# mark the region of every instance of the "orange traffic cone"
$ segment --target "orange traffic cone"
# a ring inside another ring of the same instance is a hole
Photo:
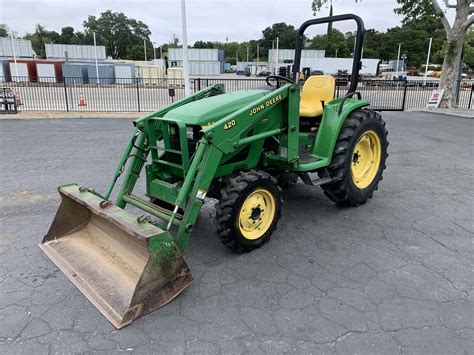
[[[19,106],[23,105],[23,104],[22,100],[18,91],[15,92],[16,100],[16,105]]]
[[[86,106],[87,104],[87,103],[82,92],[81,91],[79,101],[79,105],[77,106]]]

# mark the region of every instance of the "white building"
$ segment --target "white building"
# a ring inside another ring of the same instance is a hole
[[[17,58],[33,58],[34,54],[33,48],[30,40],[19,39],[15,38],[13,41],[13,45],[15,49],[15,54]],[[0,57],[5,58],[11,58],[14,56],[12,44],[12,37],[0,37]]]
[[[46,58],[49,59],[66,59],[66,52],[67,54],[67,58],[71,60],[95,60],[97,55],[98,60],[106,60],[106,51],[105,46],[101,46],[99,45],[95,47],[91,45],[81,45],[59,44],[45,44]]]

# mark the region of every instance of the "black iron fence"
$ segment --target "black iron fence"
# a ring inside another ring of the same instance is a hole
[[[59,82],[54,78],[40,78],[33,82],[27,77],[19,78],[14,82],[5,82],[0,76],[0,87],[10,88],[15,94],[20,111],[115,112],[147,112],[156,110],[163,107],[184,96],[184,81],[180,79],[133,79],[129,78],[117,79],[104,78],[95,83],[86,83],[80,78],[65,78]],[[358,90],[362,96],[370,101],[372,109],[384,111],[401,111],[407,109],[425,107],[431,95],[433,89],[438,88],[438,81],[429,81],[425,82],[421,80],[405,81],[379,80],[363,80],[359,83]],[[220,83],[224,85],[226,92],[259,88],[266,86],[265,79],[257,78],[192,78],[190,89],[194,92],[213,84]],[[464,80],[459,83],[459,107],[469,109],[474,108],[473,98],[474,86],[474,80]],[[345,95],[349,87],[347,81],[336,81],[335,96],[340,97]]]

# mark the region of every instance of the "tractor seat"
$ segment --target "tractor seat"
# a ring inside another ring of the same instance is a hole
[[[302,91],[300,103],[300,117],[317,117],[323,115],[323,105],[321,101],[328,102],[334,98],[335,84],[335,78],[329,75],[315,75],[308,78],[304,84]]]

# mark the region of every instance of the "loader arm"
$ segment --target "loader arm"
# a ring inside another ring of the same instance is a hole
[[[116,205],[121,208],[126,207],[126,202],[123,198],[124,195],[131,192],[135,185],[139,175],[146,161],[149,151],[149,143],[147,135],[144,132],[147,122],[152,119],[163,116],[170,111],[176,108],[187,104],[194,101],[202,99],[211,95],[215,95],[224,93],[224,88],[222,84],[214,84],[190,96],[183,98],[168,106],[162,109],[149,114],[139,119],[134,122],[135,128],[123,153],[118,164],[112,181],[105,196],[100,196],[107,200],[109,199],[118,179],[122,174],[129,159],[129,167],[117,198]],[[134,147],[135,153],[131,154]]]

